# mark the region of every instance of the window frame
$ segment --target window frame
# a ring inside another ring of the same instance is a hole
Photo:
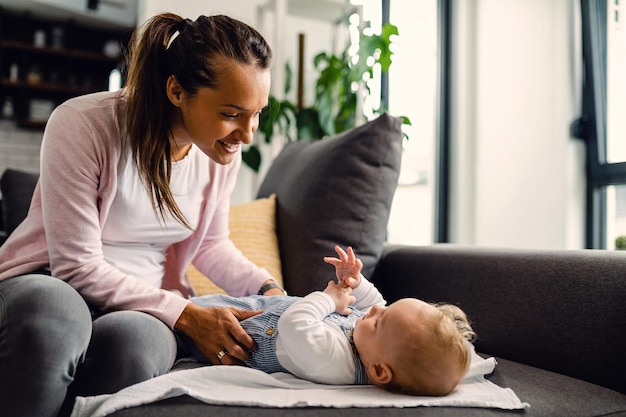
[[[437,50],[439,65],[437,88],[437,119],[435,184],[435,205],[434,214],[435,218],[434,233],[434,243],[450,243],[450,177],[451,143],[450,116],[451,100],[450,96],[451,72],[450,66],[452,49],[451,44],[451,0],[438,0],[438,46]]]
[[[584,71],[582,112],[583,116],[574,123],[573,134],[586,142],[586,174],[587,180],[586,213],[586,248],[591,249],[606,249],[607,233],[607,200],[606,187],[612,185],[626,184],[626,162],[607,163],[607,139],[606,132],[607,110],[607,52],[607,0],[581,0],[582,42]]]

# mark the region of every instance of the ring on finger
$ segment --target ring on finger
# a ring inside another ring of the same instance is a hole
[[[228,353],[226,349],[224,347],[224,349],[219,351],[217,354],[217,359],[221,361],[224,356]]]

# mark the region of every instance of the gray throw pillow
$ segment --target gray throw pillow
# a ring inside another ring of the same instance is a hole
[[[367,277],[371,276],[382,251],[385,240],[391,205],[399,175],[403,135],[401,129],[401,119],[385,114],[361,126],[333,137],[311,142],[300,141],[287,144],[272,163],[260,187],[257,198],[267,197],[274,192],[277,196],[277,230],[283,274],[286,289],[290,294],[303,296],[314,290],[322,290],[330,279],[334,278],[334,267],[323,262],[323,256],[335,256],[334,245],[351,246],[364,263],[363,274]]]

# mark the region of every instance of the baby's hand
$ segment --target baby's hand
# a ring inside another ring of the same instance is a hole
[[[327,286],[324,290],[324,293],[330,295],[333,300],[335,304],[335,312],[339,314],[345,315],[349,315],[351,313],[351,309],[347,307],[355,302],[355,297],[351,295],[352,289],[349,287],[337,285],[333,280],[329,281]]]
[[[339,257],[340,258],[324,257],[324,262],[334,265],[336,269],[336,275],[338,280],[338,284],[341,286],[349,287],[353,289],[357,288],[360,283],[361,272],[363,265],[362,261],[356,257],[352,247],[348,246],[346,252],[340,246],[335,246],[335,250]]]

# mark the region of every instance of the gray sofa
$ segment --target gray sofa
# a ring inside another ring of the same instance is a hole
[[[389,302],[405,297],[417,297],[429,301],[455,303],[467,312],[478,335],[475,345],[480,354],[496,357],[498,364],[488,379],[500,386],[510,388],[531,407],[521,411],[445,407],[349,409],[317,408],[282,409],[208,405],[189,397],[183,396],[115,412],[114,417],[281,416],[315,417],[356,416],[504,416],[508,415],[541,416],[626,416],[626,251],[501,249],[443,244],[417,247],[385,244],[385,228],[399,171],[402,137],[399,120],[385,115],[372,122],[339,136],[315,142],[298,142],[288,145],[276,159],[263,181],[257,197],[277,194],[277,232],[285,286],[291,294],[301,295],[323,287],[329,278],[328,269],[322,269],[321,257],[333,253],[333,244],[352,245],[364,262],[364,272],[378,287]],[[13,223],[25,214],[15,198],[24,195],[22,187],[32,185],[33,175],[10,171],[2,179],[5,215]],[[15,213],[15,206],[20,207],[23,213]]]
[[[426,247],[386,246],[372,278],[389,301],[412,295],[426,300],[454,302],[469,313],[479,337],[475,344],[478,353],[496,357],[498,364],[488,379],[501,387],[509,387],[530,407],[520,412],[490,409],[441,407],[420,408],[348,409],[303,408],[299,409],[253,409],[245,407],[207,405],[188,397],[179,397],[140,407],[120,411],[110,415],[117,417],[162,417],[239,416],[356,417],[378,416],[401,417],[433,416],[454,417],[503,417],[508,415],[568,417],[613,416],[626,416],[626,261],[626,254],[606,251],[559,251],[482,248],[451,245],[435,245]]]

